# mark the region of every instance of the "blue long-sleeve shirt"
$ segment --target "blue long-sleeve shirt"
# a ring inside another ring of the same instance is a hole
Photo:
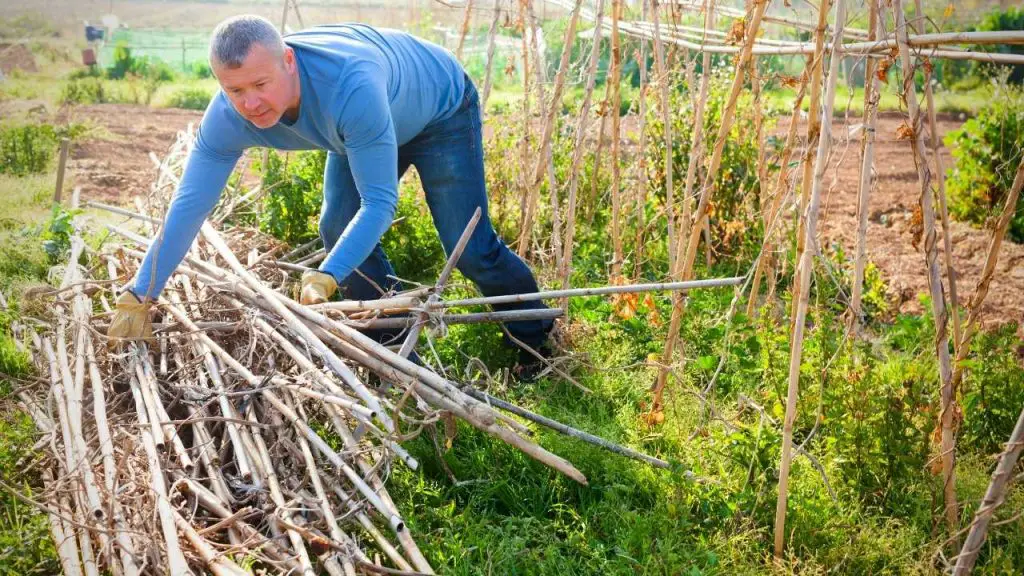
[[[322,149],[347,155],[362,205],[320,267],[341,282],[368,256],[392,222],[398,199],[397,148],[419,134],[429,123],[450,117],[458,108],[465,89],[464,71],[451,53],[441,47],[399,31],[354,24],[318,27],[286,36],[285,43],[294,49],[300,83],[299,115],[293,124],[283,120],[268,129],[259,129],[239,115],[221,90],[214,96],[203,117],[181,181],[171,203],[161,235],[151,245],[131,287],[137,296],[156,298],[192,244],[202,224],[215,206],[238,159],[248,147],[267,147],[284,150]]]

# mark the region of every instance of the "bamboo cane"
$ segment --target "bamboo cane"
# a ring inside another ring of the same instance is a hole
[[[557,123],[556,117],[562,106],[562,95],[579,16],[582,0],[576,0],[575,6],[571,13],[563,39],[563,49],[560,57],[559,68],[556,74],[550,102],[544,122],[537,161],[533,171],[532,188],[535,192],[528,213],[527,226],[531,229],[526,231],[528,244],[532,236],[533,218],[536,212],[536,198],[543,180],[546,168],[552,208],[552,246],[555,256],[555,269],[561,268],[562,249],[561,244],[560,203],[558,199],[558,183],[555,179],[553,167],[553,154],[551,141]]]
[[[1024,410],[1022,410],[1005,448],[998,458],[998,462],[989,485],[970,526],[970,530],[956,561],[953,572],[954,576],[965,576],[971,572],[986,537],[988,526],[996,510],[1005,500],[1006,493],[1013,479],[1015,466],[1022,450],[1024,450]]]
[[[528,207],[533,193],[529,186],[530,146],[530,126],[531,122],[530,105],[530,63],[529,48],[526,30],[527,23],[526,10],[526,4],[528,0],[518,0],[518,14],[519,24],[522,31],[521,48],[523,88],[522,105],[523,114],[522,119],[523,134],[521,140],[520,160],[522,164],[518,176],[521,194],[520,203],[520,234],[517,247],[517,253],[521,258],[525,258],[531,248],[526,238],[529,228],[527,219],[529,215]]]
[[[978,328],[978,319],[991,284],[999,257],[999,252],[1010,222],[1016,210],[1017,203],[1024,187],[1024,159],[1022,159],[1013,182],[1005,200],[1003,210],[994,228],[983,270],[969,304],[969,312],[965,322],[961,339],[956,348],[956,356],[951,384],[954,391],[959,389],[965,370],[965,362],[972,339]]]
[[[428,297],[427,305],[438,302],[442,292],[471,238],[482,215],[482,208],[478,206],[474,212],[459,238],[437,280],[433,294]],[[399,351],[399,355],[403,357],[409,357],[417,343],[422,324],[427,318],[426,312],[421,312],[417,318],[417,322],[410,330]]]
[[[224,259],[232,270],[252,289],[259,294],[272,309],[288,323],[289,327],[323,358],[330,368],[349,384],[369,408],[375,412],[389,431],[394,427],[389,417],[382,410],[376,397],[359,383],[353,372],[303,324],[297,318],[279,299],[279,294],[268,288],[250,274],[223,242],[217,232],[208,224],[204,224],[202,231],[204,237]]]
[[[135,401],[136,411],[139,421],[143,426],[140,433],[149,466],[151,487],[153,491],[167,554],[168,572],[171,576],[183,576],[191,574],[186,561],[179,545],[173,514],[173,510],[167,497],[165,480],[161,467],[152,431],[146,427],[149,423],[147,409],[138,386],[132,386],[132,395]]]
[[[464,13],[464,17],[457,46],[455,53],[456,59],[462,61],[462,53],[472,16],[473,4],[473,0],[466,0]]]
[[[910,124],[914,134],[911,144],[917,167],[919,184],[921,189],[920,204],[923,222],[923,244],[936,332],[935,344],[941,385],[941,454],[943,473],[945,515],[950,535],[957,532],[959,513],[957,502],[955,482],[955,433],[953,426],[955,407],[955,396],[953,391],[947,327],[948,319],[936,246],[935,215],[932,203],[931,175],[926,161],[923,128],[913,78],[913,61],[907,41],[908,30],[901,0],[893,0],[893,11],[895,15],[895,28],[904,77],[903,90],[908,109]],[[954,536],[954,544],[959,540]]]
[[[488,297],[482,297],[442,301],[435,304],[439,308],[444,308],[514,303],[550,299],[630,293],[640,293],[658,291],[686,291],[696,289],[739,285],[743,282],[743,277],[724,278],[682,281],[678,282],[633,284],[629,285],[613,285],[590,288],[580,288]]]
[[[583,157],[585,137],[590,118],[590,109],[596,78],[596,73],[600,52],[601,36],[595,33],[589,57],[586,82],[583,99],[578,117],[571,163],[567,196],[565,240],[562,245],[563,249],[562,266],[559,270],[562,289],[568,288],[570,275],[572,270],[572,257],[574,246],[578,180],[579,169]],[[596,30],[600,28],[603,18],[605,0],[598,0],[596,11]],[[568,309],[567,300],[563,300],[561,307]],[[595,181],[597,177],[597,164],[595,164]]]
[[[534,320],[551,320],[565,316],[565,310],[560,308],[537,309],[461,314],[446,314],[437,318],[440,324],[447,325],[473,324],[499,322],[503,323]],[[423,324],[414,318],[392,318],[372,319],[364,322],[350,321],[344,324],[360,329],[387,329],[406,328]]]
[[[691,199],[699,165],[704,156],[704,141],[703,137],[705,104],[708,98],[711,70],[711,53],[704,53],[702,59],[702,73],[700,83],[699,94],[696,98],[694,109],[694,117],[691,138],[691,150],[687,168],[683,201],[683,220],[680,224],[680,235],[684,238],[688,237],[690,231],[691,205]],[[705,32],[714,26],[714,0],[708,0],[704,23]],[[670,250],[672,260],[670,266],[674,281],[683,280],[679,275],[678,260],[675,256],[675,252]],[[670,116],[666,113],[664,119],[666,126],[670,124]],[[670,140],[666,139],[666,149],[671,150]],[[664,107],[668,106],[666,93]]]
[[[92,340],[88,339],[86,351],[89,373],[93,396],[93,413],[95,420],[104,473],[104,485],[108,494],[114,494],[117,472],[114,459],[113,444],[108,422],[103,386],[102,376],[97,365]],[[124,530],[123,518],[118,500],[114,498],[111,502],[114,525],[117,530],[116,538],[120,554],[121,568],[125,576],[134,576],[139,574],[139,569],[134,560],[135,548],[130,538]]]
[[[611,106],[610,110],[612,126],[611,147],[612,180],[611,187],[612,217],[612,235],[613,253],[609,276],[610,282],[617,282],[621,277],[624,257],[622,239],[622,199],[620,153],[621,133],[621,93],[620,86],[622,61],[620,33],[618,24],[622,17],[622,0],[612,0],[611,67],[609,77],[606,81],[611,83]]]
[[[882,87],[880,80],[874,76],[875,64],[874,59],[867,59],[865,66],[865,86],[863,124],[861,173],[859,182],[857,215],[858,219],[857,239],[854,274],[851,299],[852,321],[858,335],[861,331],[864,315],[861,305],[866,259],[866,236],[874,159],[874,149],[877,107]],[[869,16],[869,41],[884,39],[884,23],[877,0],[871,0]]]
[[[633,280],[638,281],[642,277],[644,257],[644,231],[646,219],[645,212],[648,185],[647,178],[647,161],[646,157],[647,143],[647,94],[648,88],[646,42],[641,39],[637,57],[639,72],[639,109],[638,148],[639,152],[636,164],[636,174],[637,186],[635,194],[635,224],[634,261]],[[646,18],[648,6],[647,0],[640,0],[642,17]]]
[[[747,29],[742,52],[736,64],[736,70],[728,99],[722,114],[721,122],[696,209],[692,220],[689,224],[690,229],[685,254],[681,263],[677,261],[676,265],[679,270],[679,278],[684,280],[690,277],[701,233],[701,223],[706,216],[715,179],[720,166],[725,144],[732,126],[737,101],[743,86],[744,69],[751,56],[750,52],[760,26],[761,19],[770,0],[758,0],[755,4],[751,21]],[[661,410],[663,390],[667,382],[668,371],[667,367],[671,364],[683,312],[683,300],[677,299],[672,312],[662,360],[663,365],[652,388],[654,399],[652,403],[652,413]],[[676,249],[682,253],[683,240],[681,237]]]
[[[769,216],[761,249],[751,286],[747,310],[747,315],[751,317],[755,314],[762,278],[768,276],[768,295],[766,300],[770,300],[775,286],[774,253],[775,238],[784,201],[789,195],[787,184],[791,173],[789,166],[794,149],[798,125],[798,119],[808,83],[809,71],[805,70],[801,77],[800,86],[792,107],[790,116],[791,120],[779,162],[779,172],[772,192],[772,204],[769,210]]]
[[[206,565],[215,576],[238,576],[251,574],[251,572],[244,570],[231,560],[218,554],[195,530],[177,511],[173,511],[173,518],[176,525],[199,555]]]
[[[930,136],[930,146],[936,169],[936,177],[938,184],[937,194],[943,233],[944,253],[947,280],[949,287],[949,300],[952,319],[954,352],[961,339],[961,329],[957,288],[957,277],[953,264],[953,251],[951,239],[950,222],[947,206],[945,179],[945,172],[940,151],[941,147],[936,120],[936,110],[931,82],[931,66],[924,66],[924,87],[927,106]],[[924,28],[924,13],[921,0],[915,0],[915,11]]]
[[[492,86],[492,79],[494,63],[494,55],[496,44],[496,34],[501,12],[499,8],[501,0],[494,0],[492,5],[493,15],[488,33],[487,59],[484,85],[480,103],[481,112],[486,114],[486,106]]]
[[[802,175],[800,187],[800,198],[797,213],[796,258],[800,259],[806,238],[804,231],[805,219],[812,183],[814,167],[813,163],[822,125],[832,121],[831,116],[822,119],[820,115],[825,44],[824,46],[828,9],[835,0],[824,0],[818,12],[818,27],[815,33],[815,48],[811,62],[811,88],[807,129],[805,138],[806,144],[805,152],[801,162],[802,168]],[[799,284],[793,286],[793,294],[800,293],[801,288]],[[796,300],[792,305],[791,319],[795,318]],[[799,283],[803,278],[796,274],[793,280]]]
[[[77,549],[75,533],[64,529],[64,523],[57,514],[50,512],[48,516],[51,532],[61,565],[65,576],[82,576],[82,569]],[[49,469],[44,469],[42,473],[45,486],[51,486],[55,484],[52,473]],[[51,495],[49,501],[51,509],[60,509],[60,505],[57,501],[55,496]]]
[[[261,433],[257,430],[252,433],[256,444],[258,459],[262,461],[271,498],[277,508],[276,513],[281,516],[287,521],[291,522],[291,513],[287,510],[286,505],[272,460]],[[311,560],[301,535],[294,530],[289,528],[286,532],[294,550],[298,556],[299,563],[303,575],[314,576]],[[255,421],[250,405],[249,420]]]
[[[665,160],[665,180],[667,231],[670,272],[674,267],[676,250],[675,248],[678,241],[675,218],[674,175],[674,156],[671,108],[669,94],[670,81],[660,29],[659,6],[659,0],[651,0],[652,8],[651,12],[654,30],[655,71],[658,77],[660,104],[664,134]],[[684,214],[688,209],[688,196],[684,196]],[[698,130],[701,125],[698,121],[694,129]],[[714,0],[710,0],[709,6],[713,6]]]
[[[814,170],[804,228],[805,235],[796,276],[800,276],[799,287],[790,353],[788,390],[785,416],[775,524],[774,556],[781,559],[785,538],[785,525],[789,476],[792,453],[793,426],[796,417],[800,367],[802,361],[803,341],[814,255],[816,251],[817,222],[824,177],[829,161],[829,151],[832,139],[832,114],[841,59],[840,46],[847,13],[846,0],[837,0],[835,7],[835,30],[829,63],[829,73],[826,80],[824,105],[821,114],[821,133],[818,139]]]

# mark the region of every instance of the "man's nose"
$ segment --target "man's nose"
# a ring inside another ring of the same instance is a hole
[[[243,105],[246,110],[252,111],[256,111],[259,107],[259,98],[253,96],[247,95],[243,97]]]

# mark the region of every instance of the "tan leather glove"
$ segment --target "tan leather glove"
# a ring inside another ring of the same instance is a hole
[[[338,286],[336,281],[332,275],[314,270],[307,270],[302,277],[302,287],[300,295],[300,303],[304,305],[326,303],[337,290]]]
[[[115,314],[108,330],[108,336],[112,342],[119,340],[153,340],[153,331],[150,316],[151,302],[141,302],[131,291],[125,291],[116,300]]]

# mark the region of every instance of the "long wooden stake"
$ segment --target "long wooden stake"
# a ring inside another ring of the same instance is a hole
[[[69,138],[62,138],[60,142],[58,166],[54,197],[53,201],[57,204],[61,203],[66,166],[69,149]]]
[[[847,9],[846,0],[837,0],[835,14],[835,33],[831,50],[829,74],[826,81],[824,106],[821,113],[822,132],[818,142],[814,171],[804,229],[805,236],[796,275],[800,277],[799,287],[790,354],[788,391],[785,416],[775,524],[774,554],[776,558],[781,558],[785,539],[785,523],[787,508],[788,485],[792,451],[793,426],[796,416],[800,369],[802,359],[803,341],[814,255],[817,251],[816,242],[817,222],[824,176],[828,166],[831,142],[832,124],[831,120],[835,97],[835,90],[840,68],[842,32],[845,26]]]
[[[622,230],[622,210],[621,169],[619,157],[621,134],[621,93],[620,89],[621,67],[621,47],[619,29],[619,21],[622,16],[622,0],[612,0],[611,68],[609,77],[606,81],[611,85],[611,105],[610,110],[612,121],[611,161],[612,165],[611,199],[612,205],[612,235],[613,253],[610,270],[610,282],[613,283],[620,278],[623,261]]]
[[[965,368],[965,360],[969,352],[972,339],[978,328],[978,320],[994,276],[995,268],[998,262],[1000,249],[1010,222],[1016,211],[1016,205],[1024,187],[1024,159],[1022,159],[1011,187],[1004,203],[1003,211],[997,222],[990,242],[986,260],[983,270],[969,304],[969,312],[965,323],[961,341],[956,345],[956,359],[954,363],[955,368],[952,379],[952,390],[958,390],[964,376]]]
[[[562,267],[558,270],[562,288],[567,290],[572,267],[572,259],[574,244],[579,169],[584,153],[584,146],[587,128],[590,120],[590,110],[596,78],[597,65],[599,60],[602,37],[600,33],[604,10],[605,0],[598,0],[594,31],[588,65],[586,85],[577,123],[569,179],[567,198],[565,238],[563,248]],[[562,307],[567,309],[567,301],[563,301]],[[597,178],[597,164],[593,178]]]
[[[522,32],[521,43],[522,73],[523,83],[522,106],[522,124],[523,134],[520,141],[521,145],[520,156],[521,167],[518,175],[521,195],[520,200],[520,235],[517,245],[517,254],[521,257],[526,257],[531,247],[527,239],[528,229],[528,208],[532,194],[529,181],[531,120],[530,107],[530,52],[526,28],[529,24],[526,12],[526,0],[519,0],[519,24]]]
[[[969,533],[957,558],[953,572],[954,576],[965,576],[970,573],[985,541],[989,524],[997,508],[1003,504],[1009,486],[1013,479],[1015,466],[1024,446],[1024,409],[1022,409],[1005,449],[1000,455],[989,485],[971,524]]]
[[[152,433],[147,427],[149,423],[149,419],[140,390],[136,387],[132,387],[132,394],[135,400],[136,412],[142,428],[139,432],[147,458],[149,467],[151,487],[154,493],[168,560],[168,573],[172,576],[185,576],[191,574],[179,544],[173,514],[173,510],[167,496],[166,482]]]
[[[914,83],[914,61],[907,42],[908,30],[901,0],[893,0],[893,11],[895,15],[895,29],[903,73],[903,93],[908,107],[910,126],[913,132],[911,144],[917,168],[919,185],[921,189],[920,202],[923,224],[923,246],[936,333],[935,343],[941,386],[941,453],[946,521],[949,533],[956,535],[959,515],[955,484],[955,435],[954,426],[955,398],[953,389],[949,348],[948,319],[937,252],[935,218],[931,186],[931,176],[925,155],[924,131]],[[954,543],[959,541],[953,536]]]
[[[466,0],[464,16],[458,43],[455,53],[456,58],[461,61],[464,44],[468,31],[472,17],[473,4],[473,0]]]
[[[641,38],[637,59],[639,71],[639,99],[638,158],[636,164],[636,174],[637,185],[635,193],[635,223],[634,264],[633,279],[638,282],[641,277],[644,259],[644,244],[645,212],[648,182],[647,175],[647,93],[649,86],[647,68],[646,41]],[[642,18],[646,20],[648,4],[647,0],[641,0],[641,10]]]
[[[695,96],[693,125],[691,135],[690,157],[688,162],[683,199],[682,220],[679,224],[679,237],[684,238],[689,236],[691,223],[691,201],[699,167],[704,157],[704,122],[705,106],[709,92],[711,72],[711,53],[703,53],[702,58],[702,70],[699,91]],[[709,0],[705,14],[704,27],[705,32],[712,29],[715,23],[714,19],[715,9],[714,0]],[[674,280],[678,281],[682,279],[680,275],[679,259],[673,251],[670,256],[671,260],[671,270]],[[664,122],[668,125],[669,117],[666,112]],[[666,147],[671,150],[670,141],[666,139]],[[689,85],[688,89],[693,91],[693,86]],[[668,106],[666,99],[664,106]],[[668,99],[665,93],[664,98]]]
[[[805,238],[804,227],[806,223],[802,216],[806,215],[812,183],[814,166],[813,162],[823,120],[820,115],[825,46],[824,47],[828,12],[833,0],[823,0],[819,8],[817,28],[815,32],[814,53],[810,60],[811,72],[810,86],[811,86],[807,129],[805,140],[805,151],[802,161],[802,177],[800,187],[800,199],[798,209],[795,215],[797,220],[796,257],[800,258],[803,251]],[[798,285],[794,285],[793,293],[798,294],[802,288]],[[794,299],[791,319],[795,318],[795,307],[797,303]],[[798,282],[803,279],[796,274],[793,281]],[[832,122],[830,115],[824,122]]]
[[[677,247],[677,252],[681,253],[684,245],[686,249],[685,255],[677,254],[677,260],[682,256],[682,262],[675,263],[679,272],[678,278],[685,280],[691,276],[693,263],[698,247],[702,230],[701,223],[706,216],[718,171],[720,167],[725,145],[732,127],[737,102],[744,83],[744,70],[751,57],[751,50],[758,32],[762,18],[770,0],[757,0],[750,23],[747,28],[742,51],[736,63],[736,71],[727,101],[721,117],[721,122],[700,195],[700,199],[689,226],[689,235],[687,243],[680,237]],[[662,406],[662,397],[672,359],[684,308],[683,299],[679,299],[673,306],[669,330],[662,357],[662,367],[652,388],[653,397],[652,412],[658,412]]]
[[[488,40],[486,69],[483,90],[481,95],[480,106],[482,114],[486,114],[486,107],[492,87],[493,78],[494,56],[498,23],[501,15],[500,4],[501,0],[493,0],[493,15],[488,33]]]
[[[778,223],[784,204],[789,197],[790,161],[794,152],[798,125],[798,119],[808,83],[809,70],[805,70],[801,77],[800,86],[791,110],[791,120],[779,162],[779,171],[773,189],[771,206],[760,253],[751,286],[746,315],[753,317],[756,311],[762,278],[768,277],[768,293],[767,300],[770,300],[775,288],[775,238],[780,233]]]
[[[561,268],[561,258],[562,258],[560,213],[561,209],[558,192],[558,183],[555,178],[552,146],[551,141],[556,124],[556,117],[562,106],[562,95],[569,64],[569,60],[575,40],[576,29],[582,0],[577,0],[565,32],[558,70],[555,79],[549,107],[544,123],[540,146],[540,150],[533,176],[533,188],[538,194],[546,170],[548,176],[549,192],[552,209],[552,234],[551,238],[556,270]],[[535,205],[530,214],[534,215],[537,209]]]
[[[866,234],[868,223],[869,201],[872,184],[872,174],[874,163],[874,149],[877,108],[881,93],[882,85],[879,79],[875,77],[875,59],[867,58],[865,64],[865,88],[864,101],[861,172],[859,182],[857,216],[858,221],[854,276],[851,299],[852,322],[856,333],[860,333],[864,316],[861,304],[866,263]],[[870,0],[869,25],[869,40],[884,38],[884,23],[877,0]]]
[[[655,56],[655,71],[658,77],[660,107],[664,129],[665,165],[666,214],[667,222],[667,234],[669,251],[670,269],[674,269],[675,262],[676,246],[678,239],[675,213],[673,136],[670,97],[670,81],[660,27],[660,8],[658,0],[651,0],[652,6],[651,14],[654,27],[654,36],[653,40]],[[684,203],[689,203],[688,196],[684,196]],[[714,0],[710,0],[709,6],[713,6]],[[689,209],[687,204],[683,212]],[[700,126],[699,120],[696,126]]]
[[[957,285],[957,277],[953,263],[953,251],[951,239],[950,222],[946,197],[945,174],[941,153],[941,144],[939,138],[936,117],[936,112],[931,81],[932,74],[930,65],[925,65],[924,70],[924,87],[928,114],[930,137],[930,146],[936,169],[936,178],[938,185],[938,201],[942,225],[947,282],[949,287],[950,304],[949,309],[952,315],[954,349],[961,339],[961,331]],[[916,16],[924,28],[925,17],[921,0],[915,0]]]

